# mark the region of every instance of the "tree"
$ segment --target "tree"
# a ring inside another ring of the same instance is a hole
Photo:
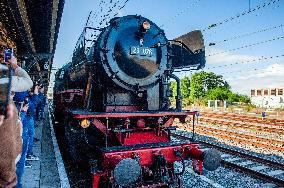
[[[229,96],[233,93],[227,88],[223,88],[217,87],[218,88],[211,89],[207,91],[206,96],[207,100],[220,100],[225,101],[223,100],[228,100]]]
[[[175,103],[175,98],[177,94],[176,90],[177,92],[177,83],[173,81],[171,81],[170,84],[170,88],[172,92],[172,97],[170,99],[171,105],[174,105]]]
[[[190,79],[189,77],[185,77],[181,79],[181,89],[182,97],[184,98],[188,98],[190,95]]]
[[[189,77],[185,77],[181,79],[181,90],[183,105],[187,106],[188,105],[191,103],[190,96],[190,79]]]
[[[192,103],[198,101],[204,104],[206,104],[208,100],[225,100],[231,102],[237,102],[250,103],[250,99],[248,96],[235,93],[231,92],[228,82],[225,81],[221,75],[217,75],[211,72],[207,72],[201,71],[203,72],[196,73],[192,75],[191,80],[188,76],[181,79],[181,92],[183,101],[183,105],[187,106]],[[171,100],[172,105],[175,104],[175,98],[177,94],[176,92],[177,86],[176,82],[171,82],[170,85],[171,89],[173,92],[173,97],[169,100]]]
[[[206,100],[220,100],[225,101],[225,100],[229,102],[240,102],[248,104],[250,103],[250,98],[248,96],[235,93],[234,93],[230,90],[227,88],[218,88],[220,87],[208,90],[205,96]]]
[[[189,105],[190,103],[189,99],[188,101],[190,94],[190,79],[189,77],[185,77],[181,79],[181,92],[184,106],[185,105]],[[173,96],[175,96],[171,98],[171,101],[172,103],[175,102],[175,97],[177,94],[176,89],[177,91],[177,86],[176,82],[170,82],[170,87],[173,92]]]
[[[238,94],[239,100],[238,102],[247,103],[245,104],[250,104],[251,102],[250,98],[248,97],[250,96]]]
[[[223,79],[223,76],[214,74],[213,72],[207,72],[201,71],[203,72],[196,73],[192,75],[191,83],[190,88],[190,97],[192,100],[200,98],[205,96],[206,92],[211,89],[217,88],[226,89],[230,89],[230,87],[228,83]]]

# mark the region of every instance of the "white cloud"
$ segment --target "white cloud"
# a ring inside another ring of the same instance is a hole
[[[261,61],[252,61],[252,60],[261,58],[261,56],[257,56],[245,55],[233,53],[226,52],[223,50],[214,48],[210,48],[210,50],[206,50],[207,54],[206,62],[209,70],[217,73],[218,74],[222,74],[232,87],[232,90],[238,92],[238,93],[249,94],[250,89],[255,88],[265,88],[284,87],[284,64],[280,63],[273,63],[272,59],[262,61],[264,63],[271,63],[264,68],[259,68],[265,65],[255,64]],[[212,66],[218,66],[222,66],[222,68],[211,69]],[[215,54],[217,55],[207,56],[210,54]],[[242,64],[236,64],[237,63],[246,62]],[[229,65],[225,67],[222,65]],[[236,66],[231,66],[230,64],[234,65]],[[253,68],[257,70],[250,69]],[[231,74],[224,74],[229,73]]]
[[[259,69],[256,71],[247,71],[247,73],[239,78],[245,80],[251,78],[261,78],[268,77],[283,76],[284,72],[284,66],[283,64],[275,63],[270,65],[265,68],[261,69]]]
[[[278,58],[271,58],[260,60],[262,56],[254,56],[246,55],[224,52],[224,50],[216,49],[212,48],[209,53],[207,49],[207,55],[212,54],[219,53],[216,55],[207,57],[204,71],[211,71],[219,75],[223,75],[225,80],[229,82],[233,91],[244,94],[249,94],[250,89],[255,88],[271,88],[284,87],[284,65],[283,58],[280,62]],[[190,74],[187,72],[183,72],[178,74],[181,76],[187,76]],[[257,61],[251,61],[255,59]],[[239,63],[244,61],[245,63]],[[227,64],[229,66],[223,66]],[[235,64],[238,62],[239,64]]]
[[[255,72],[256,71],[248,71],[245,75],[237,76],[229,78],[229,77],[226,79],[232,87],[233,90],[240,93],[249,94],[250,89],[255,88],[271,88],[284,87],[284,75],[283,77],[284,69],[284,65],[282,64],[275,63],[275,64],[270,65],[263,69],[261,69]]]
[[[283,76],[284,72],[284,65],[276,63],[275,64],[269,65],[264,71],[264,72],[257,74],[255,75],[258,77],[276,76]]]
[[[260,57],[255,56],[243,55],[226,52],[224,52],[224,50],[217,49],[215,48],[211,48],[211,49],[206,51],[207,53],[206,63],[209,64],[229,64],[233,63],[246,61],[250,61],[254,59],[258,59]],[[215,54],[217,55],[207,56],[210,54]]]

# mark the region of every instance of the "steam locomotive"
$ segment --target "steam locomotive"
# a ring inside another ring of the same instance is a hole
[[[187,141],[173,142],[170,137],[171,131],[176,129],[172,122],[177,118],[182,122],[186,121],[189,116],[195,116],[195,112],[182,110],[182,102],[179,78],[173,74],[174,70],[184,68],[199,69],[205,66],[205,53],[203,37],[200,31],[193,31],[173,40],[168,40],[163,30],[150,20],[141,16],[131,15],[112,19],[107,27],[101,29],[98,38],[87,51],[84,46],[85,38],[74,51],[72,61],[61,68],[56,74],[56,80],[54,88],[54,103],[56,119],[64,129],[64,133],[68,143],[70,153],[76,161],[88,161],[91,165],[91,170],[93,178],[93,187],[169,187],[173,185],[180,185],[180,176],[184,170],[179,172],[174,167],[174,162],[190,159],[199,164],[199,172],[202,172],[202,165],[209,170],[214,170],[219,166],[220,156],[218,152],[214,150],[201,151],[196,144]],[[172,93],[169,83],[171,79],[176,81],[177,87],[175,107],[171,107],[170,100]],[[86,26],[85,30],[92,29],[97,30]]]

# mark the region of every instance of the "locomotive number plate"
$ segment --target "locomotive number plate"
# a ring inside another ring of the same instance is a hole
[[[146,47],[139,47],[131,46],[130,49],[130,54],[133,55],[147,56],[151,57],[153,54],[153,49]]]

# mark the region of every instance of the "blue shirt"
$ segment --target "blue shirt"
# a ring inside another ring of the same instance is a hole
[[[15,102],[18,108],[20,108],[20,103],[24,101],[27,96],[29,99],[29,107],[27,112],[27,116],[30,116],[35,118],[36,114],[36,108],[38,101],[38,96],[39,95],[35,94],[31,96],[30,96],[28,91],[24,91],[26,92],[19,92],[15,93],[14,99],[13,99]]]
[[[18,111],[20,111],[21,103],[24,102],[25,98],[29,96],[29,92],[27,91],[23,91],[25,92],[16,92],[14,97],[13,99],[18,109]]]
[[[36,116],[36,109],[38,101],[38,95],[36,94],[31,95],[33,96],[29,96],[29,109],[28,107],[27,115],[35,118]]]
[[[43,108],[45,106],[46,102],[46,95],[45,94],[40,92],[38,95],[38,106],[39,108]]]

